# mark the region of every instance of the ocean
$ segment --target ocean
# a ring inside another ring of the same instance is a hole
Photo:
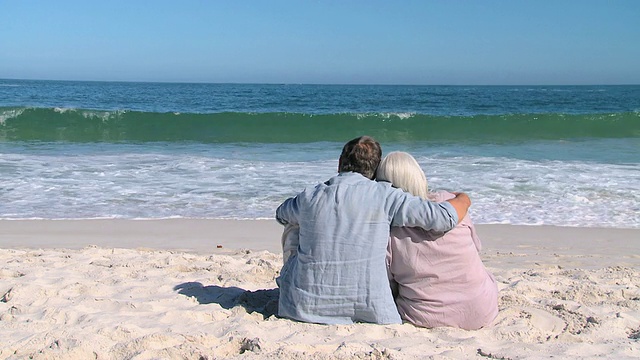
[[[193,218],[254,219],[273,218],[275,209],[283,200],[334,175],[343,143],[359,135],[371,135],[381,143],[384,153],[400,149],[414,155],[427,175],[430,188],[467,192],[472,199],[471,217],[478,223],[640,228],[640,86],[414,86],[255,84],[193,84],[0,80],[0,219]]]

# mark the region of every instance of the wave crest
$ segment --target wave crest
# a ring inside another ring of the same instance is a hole
[[[239,113],[235,112],[204,114],[184,113],[161,113],[124,110],[105,111],[101,110],[54,108],[0,108],[0,141],[125,142],[280,143],[300,143],[329,141],[342,142],[364,134],[372,136],[381,142],[438,142],[495,143],[592,138],[640,138],[640,113],[570,114],[527,114],[452,116],[440,116],[409,113],[314,114],[292,113]]]

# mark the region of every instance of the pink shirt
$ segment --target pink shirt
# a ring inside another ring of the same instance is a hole
[[[393,227],[387,249],[387,263],[391,282],[399,313],[403,319],[418,326],[427,327],[449,326],[467,329],[477,329],[490,324],[498,314],[498,291],[495,279],[485,268],[479,255],[481,244],[470,217],[466,216],[454,229],[445,234],[424,230],[419,228]],[[430,193],[430,200],[441,202],[456,196],[447,192]]]

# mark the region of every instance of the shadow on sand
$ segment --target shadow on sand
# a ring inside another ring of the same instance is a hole
[[[201,304],[205,304],[216,303],[226,309],[230,309],[236,306],[243,306],[248,313],[256,312],[262,314],[265,319],[273,315],[277,315],[277,311],[279,292],[279,288],[264,290],[250,291],[236,287],[222,287],[214,285],[204,286],[198,282],[188,282],[174,286],[174,290],[181,294],[189,297],[193,297]]]

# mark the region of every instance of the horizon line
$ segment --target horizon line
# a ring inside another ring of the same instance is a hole
[[[293,82],[289,83],[285,82],[220,82],[198,81],[160,81],[138,80],[81,80],[59,79],[40,79],[18,78],[8,78],[0,77],[0,81],[40,81],[63,82],[85,82],[108,83],[137,83],[160,84],[188,84],[231,85],[300,85],[323,86],[449,86],[453,87],[476,86],[638,86],[640,83],[615,83],[571,84],[528,84],[524,83],[520,84],[431,84],[373,83],[325,83],[303,82]]]

